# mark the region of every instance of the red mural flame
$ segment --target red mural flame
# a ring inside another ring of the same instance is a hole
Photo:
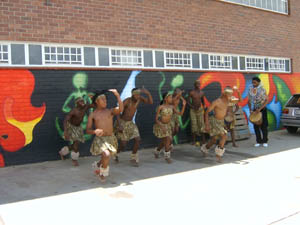
[[[217,72],[212,73],[208,72],[210,73],[205,73],[199,78],[201,86],[200,88],[202,89],[209,85],[210,84],[216,82],[221,86],[221,90],[223,91],[226,86],[237,86],[242,94],[245,88],[245,79],[243,74],[241,73],[227,73],[223,72],[215,73]],[[240,103],[239,104],[243,106],[247,104],[248,99],[246,98]],[[205,104],[208,105],[211,103],[205,98]],[[227,76],[231,78],[230,79],[226,78]]]
[[[42,118],[46,110],[45,103],[40,107],[34,107],[31,103],[31,97],[35,84],[35,80],[33,74],[27,70],[0,70],[0,75],[1,79],[0,86],[0,145],[5,151],[14,152],[19,150],[30,143],[32,140],[32,133],[35,126]],[[2,155],[0,153],[0,167],[3,167],[5,163]]]

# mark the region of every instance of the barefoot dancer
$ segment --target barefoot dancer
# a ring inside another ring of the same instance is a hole
[[[169,163],[173,162],[171,160],[170,145],[172,138],[172,131],[171,120],[173,113],[180,114],[178,115],[183,115],[185,109],[186,103],[186,101],[182,98],[183,103],[182,101],[183,106],[181,112],[178,112],[176,108],[172,104],[173,99],[172,97],[172,93],[168,92],[170,93],[165,93],[163,96],[163,100],[157,110],[156,116],[155,120],[156,122],[153,127],[153,132],[155,136],[161,139],[159,146],[155,149],[154,154],[155,154],[155,158],[158,158],[162,148],[164,147],[165,149],[164,155],[167,162]]]
[[[68,147],[68,146],[63,147],[59,153],[63,161],[65,156],[70,153],[70,149],[71,150],[71,156],[72,162],[74,166],[78,166],[78,159],[80,154],[79,151],[79,142],[85,143],[84,142],[84,133],[82,127],[80,126],[86,113],[89,108],[93,107],[93,105],[87,104],[85,104],[83,98],[80,97],[75,100],[75,103],[76,107],[69,112],[65,118],[64,123],[64,136],[65,140],[72,142],[74,143]]]
[[[230,87],[226,87],[220,98],[212,102],[212,103],[208,108],[208,109],[205,113],[205,125],[206,131],[210,133],[211,138],[209,142],[201,147],[201,151],[203,152],[204,156],[207,156],[209,149],[215,144],[218,137],[219,137],[220,135],[221,139],[218,146],[216,146],[215,151],[218,163],[223,161],[221,159],[225,151],[224,145],[226,141],[227,136],[227,132],[225,128],[224,119],[227,111],[228,105],[230,102],[234,102],[232,99],[232,95],[233,91]],[[209,117],[208,113],[212,111],[214,111],[214,115],[210,117]]]
[[[133,166],[139,166],[138,150],[140,142],[140,136],[138,128],[136,124],[132,120],[137,110],[137,108],[141,102],[148,104],[153,104],[153,100],[151,95],[149,91],[143,88],[142,89],[134,88],[132,91],[132,97],[128,98],[123,101],[124,110],[121,115],[117,117],[117,120],[115,124],[116,134],[117,138],[121,141],[118,150],[118,154],[126,147],[128,140],[134,139],[134,144],[131,156],[131,162]],[[119,160],[118,155],[116,155],[115,161],[118,162]],[[140,94],[143,93],[147,95],[147,99]]]
[[[87,128],[86,132],[89,134],[94,134],[96,135],[91,146],[90,151],[92,155],[101,155],[101,160],[98,162],[94,162],[93,167],[94,165],[95,170],[94,172],[99,175],[100,180],[104,182],[106,177],[109,175],[109,162],[111,154],[116,154],[118,145],[117,140],[113,132],[113,117],[120,114],[123,110],[123,103],[120,98],[119,94],[116,89],[109,89],[116,97],[118,101],[119,106],[111,109],[105,108],[107,107],[107,103],[105,94],[107,91],[103,91],[94,95],[93,101],[96,105],[96,109],[89,115],[88,120]],[[94,125],[95,129],[92,129]]]
[[[201,145],[205,143],[205,134],[204,113],[205,108],[204,97],[204,92],[200,90],[200,82],[201,81],[197,80],[194,83],[194,89],[189,93],[188,100],[187,102],[190,107],[191,128],[193,141],[192,144],[195,145],[196,143],[196,136],[202,136],[202,141]]]
[[[224,121],[226,126],[226,130],[230,132],[232,141],[232,146],[235,147],[239,147],[236,145],[235,136],[235,125],[236,121],[235,114],[239,109],[239,105],[233,102],[230,102],[228,105],[228,107],[226,115]],[[238,100],[240,103],[242,99],[241,96],[240,92],[236,86],[235,87],[234,85],[233,90],[236,90],[238,94]],[[235,110],[233,109],[235,106]]]

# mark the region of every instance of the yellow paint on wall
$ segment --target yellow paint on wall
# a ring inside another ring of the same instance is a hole
[[[268,96],[270,91],[270,86],[269,75],[267,74],[260,74],[259,77],[261,79],[261,83],[265,89],[267,94]]]
[[[6,98],[4,102],[4,116],[7,122],[12,125],[16,127],[22,131],[25,137],[25,142],[24,146],[32,142],[33,136],[33,130],[36,125],[43,117],[45,113],[45,110],[43,111],[41,116],[33,120],[24,122],[21,121],[17,121],[14,117],[12,112],[12,108],[13,102],[14,102],[12,98]]]
[[[33,130],[37,123],[41,120],[43,116],[40,117],[31,121],[25,122],[21,122],[14,119],[13,118],[7,119],[7,122],[12,125],[15,126],[21,130],[24,134],[25,138],[25,142],[24,146],[32,142],[33,136]]]

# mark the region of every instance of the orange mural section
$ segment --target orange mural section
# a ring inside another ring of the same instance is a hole
[[[3,150],[11,152],[17,151],[32,142],[33,138],[32,136],[33,130],[36,125],[44,116],[46,109],[45,103],[40,107],[34,107],[31,103],[31,98],[35,85],[35,80],[33,74],[27,70],[0,70],[0,75],[1,79],[0,86],[0,144]],[[2,155],[0,155],[0,167],[3,167],[5,163]]]
[[[201,84],[201,89],[205,88],[207,86],[212,83],[217,82],[221,87],[222,92],[226,86],[237,86],[240,91],[245,90],[246,85],[245,84],[245,78],[243,74],[241,73],[234,73],[216,72],[208,72],[210,73],[205,73],[201,75],[199,79]],[[247,103],[247,99],[243,99],[243,101],[240,105],[244,105]],[[210,104],[208,100],[205,97],[205,101],[206,105]]]

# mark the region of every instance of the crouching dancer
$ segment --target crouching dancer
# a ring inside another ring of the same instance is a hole
[[[216,146],[215,151],[217,159],[218,162],[222,162],[222,157],[225,151],[224,145],[226,141],[227,137],[227,132],[225,128],[224,119],[226,115],[228,106],[231,102],[237,103],[239,99],[233,99],[232,97],[233,91],[231,87],[226,87],[220,98],[212,102],[208,109],[205,113],[205,127],[206,131],[210,134],[211,138],[207,144],[201,147],[201,151],[203,152],[204,156],[207,156],[209,150],[216,142],[218,137],[220,137],[220,140],[218,145]],[[209,117],[209,113],[214,110],[214,115]]]
[[[89,134],[94,134],[96,135],[91,146],[90,151],[92,155],[101,155],[101,160],[98,162],[94,162],[93,166],[95,170],[94,172],[97,174],[102,182],[105,182],[106,177],[109,175],[109,163],[111,155],[117,154],[118,143],[116,138],[113,132],[113,117],[120,114],[123,110],[123,104],[119,94],[116,89],[109,89],[116,97],[118,101],[119,106],[111,109],[106,108],[107,106],[106,95],[104,94],[108,91],[102,91],[100,93],[96,93],[93,98],[93,102],[96,106],[96,109],[89,115],[88,120],[87,128],[86,132]],[[95,127],[95,129],[92,128]]]
[[[64,146],[59,152],[60,155],[62,160],[66,159],[64,157],[69,154],[71,149],[71,156],[72,162],[74,166],[78,166],[78,159],[80,154],[79,151],[79,142],[84,143],[84,133],[81,124],[85,115],[85,114],[89,108],[93,107],[93,105],[87,104],[85,104],[84,99],[80,97],[75,100],[75,103],[76,107],[71,110],[67,115],[65,118],[64,123],[64,139],[73,143],[69,146]]]

